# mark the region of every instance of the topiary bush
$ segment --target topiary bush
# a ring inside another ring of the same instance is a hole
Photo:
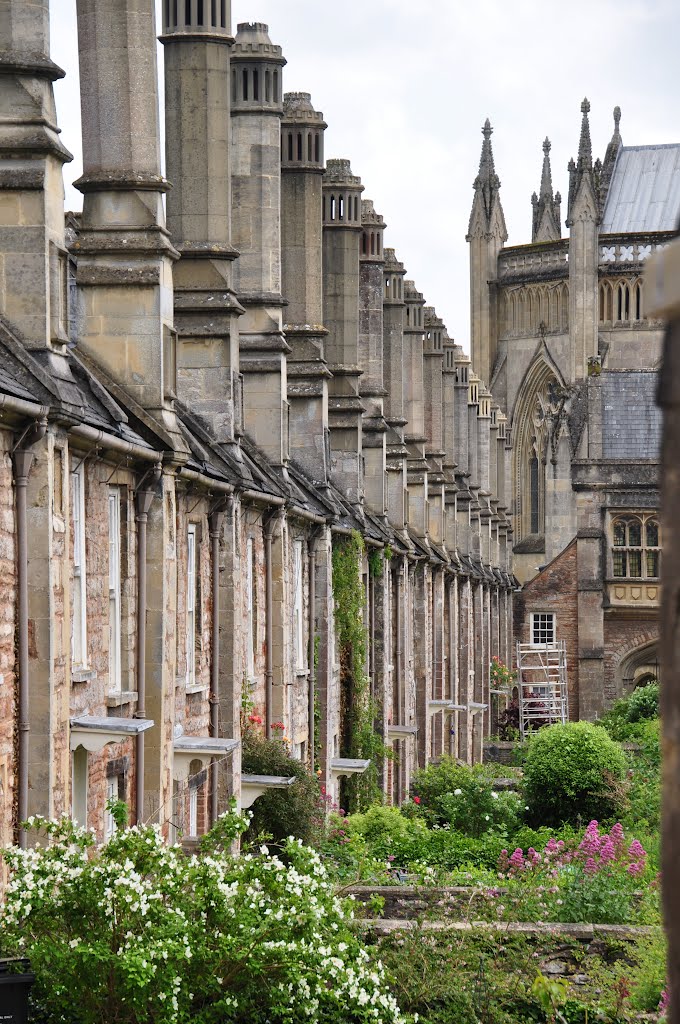
[[[308,843],[312,840],[319,816],[320,796],[318,781],[301,761],[292,757],[283,739],[269,739],[248,730],[243,738],[242,755],[242,772],[246,774],[294,777],[298,780],[286,790],[270,790],[256,800],[251,809],[252,819],[245,835],[246,843],[265,833],[275,844],[281,844],[290,836]]]
[[[524,768],[525,797],[531,819],[538,824],[550,824],[607,819],[620,815],[626,805],[626,793],[625,780],[627,764],[624,752],[602,727],[586,722],[555,724],[541,730],[529,743]]]

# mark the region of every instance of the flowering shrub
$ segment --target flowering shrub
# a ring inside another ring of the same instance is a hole
[[[510,694],[511,688],[516,679],[517,673],[504,664],[497,656],[493,656],[490,665],[490,689],[497,690]]]
[[[429,766],[415,773],[412,785],[415,807],[405,808],[409,814],[421,814],[430,825],[447,826],[466,835],[478,837],[491,830],[505,830],[509,832],[516,828],[521,818],[524,806],[518,794],[513,792],[497,792],[493,790],[493,782],[498,770],[495,766],[476,765],[471,767],[458,764],[454,758],[444,756],[438,764]]]
[[[94,849],[92,835],[66,819],[54,823],[36,818],[31,824],[45,832],[48,845],[26,850],[11,848],[3,852],[12,873],[0,917],[1,953],[29,955],[37,979],[32,992],[35,1017],[45,1024],[189,1024],[211,1024],[248,1021],[257,1024],[308,1021],[397,1024],[401,1019],[395,1000],[387,990],[381,963],[373,960],[349,925],[348,906],[336,897],[319,856],[294,839],[284,844],[285,862],[263,847],[259,853],[233,857],[228,845],[247,825],[247,819],[232,812],[222,817],[203,843],[201,858],[187,858],[178,847],[165,845],[158,828],[138,827],[118,830],[104,848]]]
[[[623,810],[626,800],[624,781],[627,766],[625,756],[620,746],[612,740],[604,729],[587,722],[576,722],[549,726],[541,730],[530,740],[524,766],[525,797],[533,819],[541,824],[557,824],[561,822],[613,818]]]
[[[499,860],[499,877],[509,885],[510,902],[517,903],[517,897],[529,884],[533,895],[540,898],[532,909],[538,919],[566,922],[627,923],[633,915],[633,895],[646,868],[647,855],[637,838],[627,844],[622,825],[616,822],[609,833],[600,832],[598,821],[592,820],[577,846],[569,847],[561,840],[550,839],[541,853],[530,847],[525,855],[520,847],[510,854],[504,849]]]
[[[315,819],[318,815],[320,793],[318,781],[301,761],[292,757],[285,741],[281,738],[283,726],[275,734],[276,738],[270,740],[253,730],[248,730],[243,734],[242,747],[242,769],[244,773],[289,777],[296,777],[296,783],[284,790],[269,790],[253,804],[251,820],[246,839],[254,839],[264,834],[275,843],[281,843],[290,835],[308,844],[313,836]],[[273,722],[272,729],[278,724]]]

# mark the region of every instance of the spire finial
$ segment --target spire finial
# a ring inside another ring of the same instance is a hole
[[[578,164],[579,168],[592,168],[592,149],[588,116],[590,109],[590,103],[586,97],[581,104],[582,118],[582,122],[578,156]]]
[[[618,132],[621,118],[621,108],[617,105],[614,109],[613,114],[615,126],[615,131]]]
[[[550,153],[551,147],[551,143],[548,137],[546,137],[543,143],[543,151],[546,156]]]
[[[551,241],[560,238],[559,217],[555,218],[555,200],[553,196],[550,155],[551,143],[547,136],[542,143],[543,157],[540,190],[538,198],[534,192],[532,199],[533,214],[532,223],[532,241]]]
[[[484,124],[483,128],[481,129],[484,136],[485,140],[490,140],[493,129],[490,122],[489,118],[487,117]]]

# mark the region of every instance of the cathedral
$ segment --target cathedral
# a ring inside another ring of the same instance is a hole
[[[597,718],[614,700],[659,675],[657,650],[660,595],[659,453],[661,414],[655,403],[664,322],[647,315],[642,277],[646,261],[675,235],[680,210],[680,145],[624,146],[620,132],[621,110],[614,109],[614,129],[603,159],[593,160],[588,100],[584,100],[577,158],[570,161],[566,212],[559,192],[553,192],[549,140],[545,138],[539,192],[532,195],[531,243],[509,247],[487,121],[468,234],[470,247],[473,368],[488,382],[494,400],[507,416],[512,464],[513,571],[524,586],[515,603],[516,638],[532,644],[564,640],[567,652],[570,718]],[[565,212],[568,237],[563,238],[561,213]]]
[[[159,822],[167,836],[191,843],[235,797],[241,808],[293,780],[243,771],[241,749],[249,731],[283,739],[291,755],[317,774],[329,802],[341,800],[341,780],[369,772],[387,803],[405,799],[413,770],[447,753],[469,763],[481,760],[505,697],[491,691],[491,662],[512,664],[515,638],[568,644],[570,716],[595,718],[615,696],[655,674],[659,560],[655,388],[661,324],[644,316],[643,261],[668,238],[680,205],[680,147],[624,147],[616,125],[603,164],[592,159],[586,102],[577,162],[570,166],[566,240],[561,238],[561,198],[553,193],[547,141],[530,244],[509,248],[487,121],[469,228],[472,315],[471,360],[407,273],[408,254],[385,244],[386,223],[356,173],[361,155],[326,159],[326,123],[307,92],[285,92],[285,57],[262,22],[231,27],[230,0],[164,0],[162,25],[156,26],[153,0],[77,0],[83,148],[82,212],[65,212],[62,170],[71,157],[57,126],[53,89],[64,73],[49,58],[49,0],[5,0],[0,5],[0,633],[0,844],[28,841],[20,823],[31,815],[71,815],[103,840],[114,829],[110,800],[124,800],[132,821]],[[165,62],[165,177],[161,172],[157,31]],[[347,622],[366,639],[358,653],[343,646]],[[359,704],[376,740],[367,750],[358,734]],[[358,608],[346,598],[353,573]]]

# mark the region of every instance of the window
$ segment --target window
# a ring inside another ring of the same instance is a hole
[[[248,538],[246,548],[246,604],[247,626],[246,653],[247,680],[253,681],[255,674],[255,619],[254,596],[254,555],[252,538]]]
[[[106,800],[108,805],[110,802],[119,800],[119,778],[114,776],[107,779]],[[105,816],[105,838],[109,840],[116,830],[116,823],[112,812],[107,805]]]
[[[531,640],[531,644],[535,646],[542,646],[556,643],[556,618],[554,613],[542,613],[531,613],[530,620]]]
[[[88,798],[88,752],[84,747],[78,746],[72,754],[72,794],[71,798],[72,806],[72,818],[80,827],[87,828]]]
[[[198,836],[198,787],[194,786],[189,789],[189,819],[188,836],[191,838]]]
[[[86,603],[86,553],[84,493],[85,485],[85,466],[82,462],[75,471],[71,473],[71,497],[73,540],[73,604],[71,642],[71,658],[73,667],[84,668],[87,663],[87,626]]]
[[[187,551],[186,640],[186,680],[187,686],[194,686],[196,682],[196,659],[195,655],[197,626],[197,549],[196,544],[197,538],[195,525],[188,526]]]
[[[121,599],[120,576],[121,543],[120,526],[120,494],[117,488],[110,488],[108,498],[109,556],[109,689],[113,692],[120,691],[121,687]]]
[[[295,653],[295,666],[297,670],[304,670],[305,666],[303,606],[303,546],[302,541],[295,541],[293,550],[294,556],[293,577],[294,594],[293,617],[293,630]]]
[[[633,579],[655,579],[659,577],[660,561],[660,534],[658,522],[654,515],[618,517],[612,522],[612,569],[614,578]]]

